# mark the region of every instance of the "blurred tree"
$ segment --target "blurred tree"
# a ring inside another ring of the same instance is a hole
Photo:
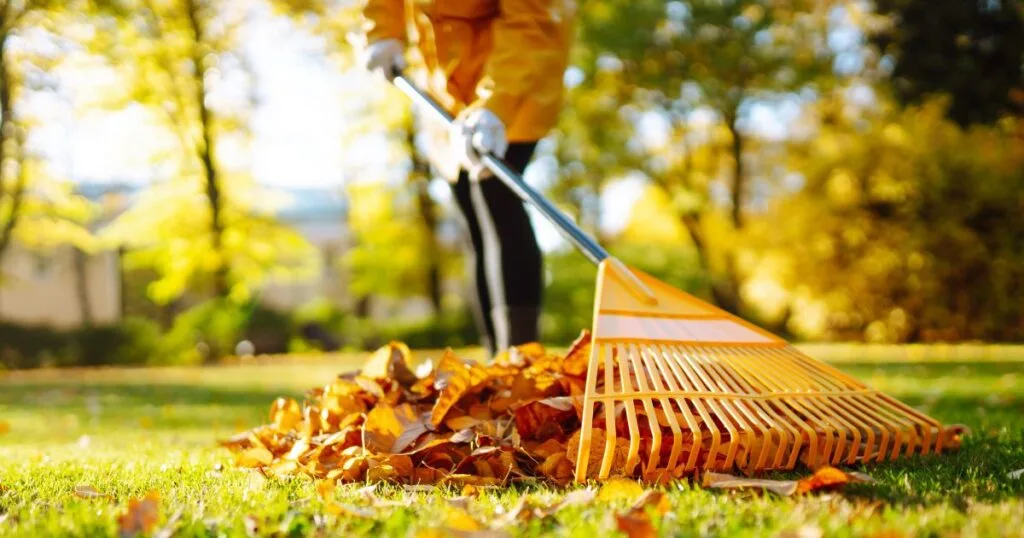
[[[573,71],[573,75],[587,76],[584,80],[572,85],[566,91],[566,104],[552,138],[555,145],[555,156],[559,164],[558,181],[552,185],[550,194],[557,200],[568,203],[570,213],[576,216],[582,228],[604,244],[611,238],[605,237],[601,227],[602,218],[600,198],[605,186],[639,166],[639,156],[627,150],[632,132],[623,109],[629,107],[632,99],[631,87],[623,83],[618,72],[614,67],[598,65],[585,47],[578,47],[576,64],[588,66],[586,71]]]
[[[15,238],[23,246],[30,249],[46,249],[65,244],[88,250],[95,248],[94,239],[85,226],[94,213],[90,203],[73,192],[72,186],[30,147],[29,135],[37,120],[22,106],[33,93],[55,92],[60,83],[53,71],[63,58],[34,50],[26,36],[34,33],[35,43],[46,41],[60,43],[67,25],[82,22],[74,17],[86,11],[89,6],[80,2],[67,2],[47,0],[0,0],[0,259]]]
[[[243,302],[249,299],[253,286],[271,276],[284,278],[313,274],[316,270],[315,251],[300,235],[276,220],[277,195],[256,185],[248,172],[246,158],[248,138],[247,112],[252,109],[252,78],[240,40],[254,4],[242,1],[176,0],[121,0],[117,38],[100,38],[129,79],[127,94],[115,97],[142,104],[163,114],[165,125],[176,134],[181,147],[162,161],[172,179],[152,186],[105,231],[106,236],[131,248],[125,262],[134,267],[153,267],[161,277],[150,285],[150,295],[157,303],[167,303],[199,284],[210,283],[213,295]]]
[[[994,126],[963,129],[945,118],[947,102],[934,100],[902,110],[883,97],[876,108],[852,107],[838,99],[825,100],[813,110],[821,126],[805,143],[793,147],[793,168],[801,171],[805,184],[796,194],[778,199],[770,213],[754,225],[758,242],[766,247],[746,288],[750,295],[767,303],[792,305],[791,328],[800,335],[891,341],[983,339],[1021,341],[1024,334],[1024,212],[1024,121],[1009,118]]]
[[[394,297],[402,291],[427,296],[436,314],[442,311],[445,260],[455,255],[441,244],[437,236],[441,217],[439,205],[430,192],[430,185],[434,178],[431,167],[417,141],[418,128],[416,116],[409,112],[405,98],[395,92],[377,93],[378,81],[367,84],[367,94],[338,96],[350,102],[359,102],[351,112],[356,116],[346,127],[346,145],[353,145],[362,139],[384,136],[390,147],[387,159],[378,165],[407,171],[406,186],[414,196],[410,203],[394,186],[381,185],[391,202],[373,210],[350,215],[350,225],[355,224],[357,241],[345,264],[356,281],[355,288],[364,290],[367,295],[362,298],[360,310],[367,310],[366,300],[375,291],[365,285],[374,281],[383,286],[379,295]],[[323,37],[334,67],[342,69],[353,69],[360,45],[362,19],[360,2],[309,0],[272,0],[271,4],[281,12],[293,18],[301,28]],[[417,253],[414,257],[389,259],[384,262],[398,278],[384,282],[376,280],[381,275],[369,276],[381,268],[362,249],[380,254],[389,240],[409,241],[414,238],[421,242],[416,248]],[[392,225],[394,217],[417,231],[413,236],[388,238],[386,230]],[[349,195],[365,200],[372,187],[361,183],[368,178],[358,177],[355,184],[347,187]],[[403,259],[412,266],[400,267],[393,265]],[[366,172],[368,176],[384,176],[388,173]],[[386,219],[373,224],[373,218]],[[418,278],[412,275],[418,271],[422,274]],[[382,177],[371,180],[389,181]],[[408,212],[395,214],[391,211]]]
[[[368,140],[383,144],[383,149],[360,169],[351,166],[345,188],[349,201],[348,226],[354,241],[342,261],[351,279],[350,288],[359,305],[358,314],[369,314],[369,303],[375,298],[398,300],[414,297],[428,298],[436,313],[441,311],[443,277],[452,274],[458,262],[456,254],[439,242],[436,236],[440,219],[435,202],[428,191],[432,176],[429,167],[417,150],[415,119],[411,109],[398,92],[385,86],[384,91],[370,92],[363,96],[345,132],[347,146]],[[376,87],[384,82],[368,77],[366,82]]]
[[[639,0],[628,2],[591,2],[580,5],[581,40],[588,53],[583,58],[583,74],[593,78],[595,70],[616,70],[621,90],[629,93],[633,105],[625,110],[633,129],[633,141],[618,147],[602,147],[599,151],[639,151],[644,157],[643,172],[669,195],[709,273],[712,295],[719,305],[736,313],[744,310],[736,261],[736,233],[744,228],[751,178],[745,162],[750,158],[750,129],[746,116],[753,103],[771,101],[829,81],[833,56],[827,44],[829,2],[752,0],[725,2],[708,0],[676,1]],[[695,113],[711,111],[711,121],[695,127]],[[667,135],[657,136],[658,129],[648,127],[647,121],[664,124]]]
[[[902,103],[919,103],[934,94],[946,93],[952,97],[948,111],[949,117],[962,126],[974,123],[991,123],[1006,114],[1024,115],[1024,3],[1012,0],[988,0],[949,2],[936,2],[925,0],[876,0],[876,10],[891,17],[891,24],[877,27],[871,34],[872,41],[884,52],[891,55],[894,61],[891,74],[896,95]]]

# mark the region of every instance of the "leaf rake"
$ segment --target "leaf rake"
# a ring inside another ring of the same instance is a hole
[[[576,481],[613,476],[678,477],[701,470],[726,471],[738,468],[748,472],[791,469],[801,462],[812,469],[827,465],[879,462],[905,455],[936,453],[958,446],[960,429],[943,427],[939,422],[829,366],[807,356],[777,336],[664,283],[617,260],[498,157],[487,154],[481,158],[495,176],[548,219],[574,246],[598,267],[594,320],[575,472]],[[451,114],[401,73],[396,73],[392,83],[419,106],[446,125],[453,121]]]

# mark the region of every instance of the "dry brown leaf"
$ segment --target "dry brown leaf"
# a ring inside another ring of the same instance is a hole
[[[598,428],[592,429],[587,470],[587,478],[596,478],[599,474],[605,454],[607,436],[605,430]],[[617,437],[615,443],[615,450],[610,468],[613,476],[618,472],[623,474],[628,451],[628,441],[621,437]],[[580,441],[582,430],[577,430],[566,443],[567,457],[574,467],[577,463]]]
[[[267,449],[262,447],[255,447],[246,450],[239,455],[235,463],[241,467],[260,467],[269,465],[273,462],[274,458],[273,454]]]
[[[107,498],[111,497],[110,495],[99,491],[91,485],[76,485],[74,488],[74,495],[79,498],[88,499]]]
[[[411,369],[411,361],[412,355],[410,349],[402,342],[392,342],[374,352],[362,369],[361,374],[367,378],[374,380],[395,380],[403,387],[408,388],[416,384],[419,378]]]
[[[428,431],[429,425],[423,419],[422,415],[410,404],[402,404],[396,407],[379,405],[368,413],[363,428],[363,447],[372,454],[397,454],[402,452],[422,435]]]
[[[501,519],[501,524],[510,525],[520,522],[525,522],[535,518],[543,518],[551,516],[566,507],[591,504],[597,497],[597,491],[591,488],[585,488],[569,492],[558,502],[546,507],[538,506],[526,497],[521,498],[520,502]]]
[[[702,487],[716,489],[757,489],[770,491],[783,496],[789,496],[794,494],[797,489],[797,482],[792,480],[775,480],[742,478],[727,474],[711,472],[710,471],[705,473],[702,484]]]
[[[581,334],[573,343],[570,347],[563,362],[562,367],[563,372],[570,375],[579,376],[585,376],[590,358],[591,340],[591,332],[585,330]]]
[[[316,490],[319,498],[324,499],[331,499],[334,497],[334,493],[336,489],[336,482],[333,480],[320,480],[316,482]]]
[[[158,492],[152,491],[142,499],[130,499],[126,512],[118,518],[120,537],[132,537],[141,534],[148,534],[152,532],[159,520],[159,514],[160,496]]]
[[[617,529],[629,538],[655,538],[658,534],[648,514],[644,513],[640,514],[635,514],[631,512],[624,514],[617,514],[615,515]]]
[[[854,475],[832,467],[822,467],[812,475],[799,480],[777,480],[741,478],[726,474],[708,472],[704,474],[703,486],[716,489],[758,489],[770,491],[783,496],[789,496],[795,494],[840,487],[851,482],[872,482],[872,478],[861,473]]]
[[[605,502],[623,499],[636,499],[644,493],[644,488],[634,480],[623,478],[612,478],[603,483],[598,493],[598,499]]]
[[[846,473],[838,469],[831,467],[823,467],[814,472],[812,476],[801,479],[797,482],[796,493],[805,493],[818,490],[840,487],[850,482],[852,478]]]
[[[486,370],[478,364],[468,364],[460,359],[449,349],[445,352],[436,368],[434,388],[440,391],[431,414],[430,422],[435,426],[440,425],[451,408],[466,394],[480,384],[487,380],[489,376]]]
[[[657,531],[651,519],[652,513],[663,517],[670,509],[668,497],[663,492],[652,490],[642,494],[627,512],[616,515],[617,528],[631,538],[647,538],[657,536]]]
[[[271,406],[270,417],[270,421],[278,430],[283,432],[292,430],[301,423],[303,419],[301,406],[294,400],[289,398],[277,398]]]

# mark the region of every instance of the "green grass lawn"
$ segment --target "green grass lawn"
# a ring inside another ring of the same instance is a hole
[[[448,500],[459,491],[405,492],[388,485],[378,485],[378,497],[412,502],[377,508],[375,517],[329,515],[309,479],[268,480],[232,466],[230,453],[216,446],[216,440],[263,422],[270,402],[279,395],[301,396],[304,390],[354,366],[353,357],[327,360],[177,369],[105,369],[0,373],[0,433],[5,422],[10,430],[0,435],[0,536],[117,536],[117,519],[129,501],[155,489],[161,496],[160,530],[167,536],[267,536],[372,534],[382,536],[405,536],[444,525],[452,509]],[[1007,473],[1024,467],[1024,362],[992,360],[981,362],[841,362],[842,369],[948,423],[965,423],[974,430],[959,453],[859,468],[876,478],[878,483],[851,486],[841,492],[786,498],[742,492],[709,492],[682,481],[668,488],[672,511],[655,523],[665,535],[838,536],[851,535],[1024,536],[1024,478],[1010,479]],[[614,534],[613,513],[630,505],[630,499],[566,507],[551,517],[506,529],[514,536],[564,535],[594,537]],[[485,493],[469,503],[468,513],[485,524],[513,506],[524,495],[543,505],[553,504],[565,491],[544,486],[528,485]],[[338,486],[337,499],[355,506],[365,504],[356,487]],[[76,485],[90,485],[111,497],[85,500],[73,495]]]

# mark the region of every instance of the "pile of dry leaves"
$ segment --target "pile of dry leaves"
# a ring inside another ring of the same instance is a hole
[[[305,475],[330,482],[390,481],[405,484],[492,486],[523,480],[546,480],[562,486],[572,481],[577,458],[590,335],[585,331],[564,356],[549,353],[539,344],[520,345],[488,365],[460,359],[449,349],[435,366],[427,360],[415,372],[409,347],[395,342],[376,351],[360,371],[341,375],[329,384],[311,391],[304,403],[281,397],[271,405],[270,422],[221,443],[236,453],[238,466],[257,468],[269,476]],[[728,475],[710,473],[704,477],[705,487],[757,487],[791,495],[805,486],[736,479]],[[677,477],[663,472],[640,477],[649,483],[661,483]],[[628,451],[623,422],[622,453]],[[846,482],[857,478],[835,470]],[[589,457],[599,457],[597,442]],[[595,435],[602,437],[605,432],[595,429]],[[617,472],[628,472],[619,465]]]
[[[344,374],[323,387],[312,389],[304,403],[281,397],[271,405],[270,422],[221,443],[237,453],[238,465],[259,468],[268,474],[282,476],[305,474],[315,478],[344,482],[388,480],[408,484],[452,484],[497,485],[520,479],[542,478],[561,485],[572,481],[578,443],[581,407],[590,337],[584,332],[565,356],[550,354],[538,343],[517,347],[488,365],[461,359],[448,350],[435,366],[428,361],[414,371],[409,347],[395,342],[376,351],[360,371]]]

